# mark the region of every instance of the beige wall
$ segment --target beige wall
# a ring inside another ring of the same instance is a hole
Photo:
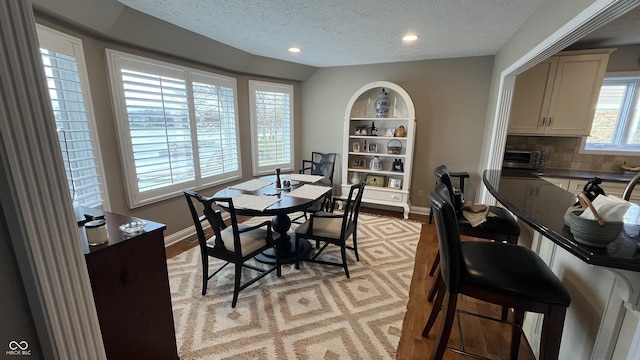
[[[108,82],[105,49],[109,48],[217,73],[237,78],[238,112],[240,123],[241,157],[243,178],[249,180],[252,176],[248,87],[248,80],[253,79],[275,81],[294,85],[294,103],[295,119],[300,119],[302,106],[301,86],[299,82],[278,80],[260,76],[249,76],[187,61],[182,59],[97,38],[84,32],[70,29],[68,25],[49,19],[38,18],[37,22],[81,39],[83,43],[93,105],[96,118],[98,137],[104,165],[110,211],[160,222],[167,225],[166,234],[171,234],[193,225],[184,197],[180,196],[129,210],[125,187],[123,167],[120,155],[114,116]],[[226,185],[202,190],[201,194],[210,195]],[[300,136],[301,126],[295,125],[296,137]],[[299,150],[295,154],[296,159],[300,159]]]
[[[440,164],[447,164],[452,171],[473,170],[477,168],[487,107],[493,56],[479,57],[328,68],[319,69],[311,78],[303,83],[303,113],[300,143],[302,155],[315,151],[336,152],[342,155],[344,120],[347,104],[353,94],[362,86],[373,81],[391,81],[404,88],[412,98],[416,111],[416,143],[410,199],[413,206],[428,207],[427,196],[434,184],[433,169]],[[337,167],[335,176],[336,182],[340,184],[341,172]],[[425,190],[423,197],[417,197],[418,189]],[[472,181],[478,181],[477,176]]]

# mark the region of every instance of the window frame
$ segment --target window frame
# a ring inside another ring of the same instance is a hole
[[[619,129],[619,118],[616,124],[616,130],[627,134],[631,113],[633,109],[634,101],[640,102],[640,71],[633,71],[629,72],[622,72],[606,73],[602,86],[623,82],[629,82],[630,79],[635,83],[635,87],[631,91],[631,98],[625,100],[621,110],[624,114],[624,128]],[[609,147],[599,148],[587,148],[588,135],[581,138],[581,143],[579,149],[579,154],[606,155],[633,156],[640,156],[640,144],[633,146],[613,148]]]
[[[83,102],[89,135],[93,153],[93,160],[95,164],[96,176],[101,199],[101,204],[95,207],[105,211],[110,211],[110,204],[100,143],[98,135],[96,118],[92,101],[90,83],[88,79],[88,75],[84,53],[82,40],[78,38],[50,28],[40,24],[36,24],[36,29],[39,45],[39,49],[42,48],[70,56],[75,58],[77,67]],[[38,51],[39,58],[42,58],[42,54]],[[49,89],[47,86],[47,93],[49,97]],[[66,150],[61,148],[61,154]],[[69,182],[73,181],[67,177]],[[44,83],[48,82],[46,78]]]
[[[249,80],[250,119],[251,127],[251,138],[252,160],[253,175],[258,176],[274,174],[277,167],[283,172],[295,171],[295,138],[294,134],[295,129],[294,106],[294,86],[290,84],[253,80]],[[289,136],[290,146],[289,157],[290,161],[267,166],[260,166],[258,147],[257,120],[256,91],[264,91],[281,93],[289,95],[289,115],[290,123]]]
[[[130,209],[139,207],[182,195],[185,188],[198,190],[234,181],[242,178],[241,147],[239,129],[240,125],[238,111],[237,81],[235,78],[154,59],[131,54],[111,49],[106,49],[109,84],[111,89],[112,98],[118,136],[118,140],[125,178],[125,185]],[[182,182],[177,182],[151,190],[141,192],[139,188],[132,139],[130,135],[129,120],[121,69],[128,70],[185,80],[185,84],[191,144],[193,151],[193,163],[194,179]],[[205,79],[214,82],[213,86],[222,86],[231,88],[233,92],[233,112],[237,160],[237,170],[201,178],[198,154],[198,144],[193,82],[201,82]]]

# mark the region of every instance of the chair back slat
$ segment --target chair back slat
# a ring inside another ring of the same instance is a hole
[[[220,222],[209,220],[205,213],[204,218],[199,214],[194,203],[194,199],[200,203],[203,208],[202,213],[204,214],[207,207],[207,201],[197,193],[189,190],[184,190],[185,197],[196,229],[197,238],[203,252],[206,248],[206,237],[202,223],[206,218],[208,220],[215,235],[215,245],[224,247],[220,237],[221,226]],[[211,208],[210,203],[208,208]],[[224,225],[223,221],[221,225]]]
[[[363,180],[363,182],[357,184],[351,185],[349,193],[346,203],[344,205],[344,209],[342,226],[341,233],[345,240],[351,233],[351,231],[357,227],[357,221],[361,204],[362,197],[364,193],[365,184]]]
[[[214,233],[214,247],[221,251],[231,251],[226,248],[222,239],[222,230],[228,228],[222,217],[221,210],[213,208],[213,205],[219,206],[223,206],[228,209],[234,240],[234,256],[241,257],[242,251],[237,218],[232,198],[226,197],[210,197],[206,198],[190,190],[184,190],[185,195],[194,221],[198,238],[202,251],[206,251],[207,241],[199,215],[193,202],[193,198],[201,204],[203,208],[202,212],[205,218],[209,223]]]
[[[433,211],[437,229],[440,259],[440,269],[442,277],[449,292],[455,294],[459,293],[461,272],[464,271],[464,264],[462,260],[462,253],[460,243],[460,237],[457,219],[453,204],[449,198],[446,184],[437,184],[434,190],[430,194],[430,200]]]
[[[323,176],[331,181],[331,184],[333,184],[333,178],[335,166],[336,157],[336,153],[326,153],[312,152],[311,169],[311,175],[318,175]]]

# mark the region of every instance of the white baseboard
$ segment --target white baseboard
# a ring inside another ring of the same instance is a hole
[[[424,207],[412,206],[411,209],[411,213],[422,215],[429,215],[430,213],[430,208],[428,207]]]
[[[168,235],[164,239],[165,247],[175,244],[185,239],[196,235],[195,224],[189,227]],[[227,220],[230,216],[229,213],[223,212],[222,215],[223,220]],[[204,225],[204,230],[210,229],[210,226],[207,222],[205,227]]]

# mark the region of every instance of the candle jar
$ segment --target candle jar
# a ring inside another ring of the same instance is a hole
[[[87,240],[90,245],[98,245],[106,243],[108,240],[108,235],[106,222],[103,220],[93,220],[85,223],[85,227],[87,235]]]

